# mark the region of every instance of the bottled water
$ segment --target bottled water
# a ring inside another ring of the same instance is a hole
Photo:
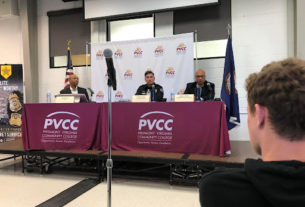
[[[48,92],[47,95],[47,103],[51,103],[52,102],[51,93]]]
[[[175,98],[175,93],[172,92],[170,95],[170,99],[173,103],[175,100],[174,101]]]

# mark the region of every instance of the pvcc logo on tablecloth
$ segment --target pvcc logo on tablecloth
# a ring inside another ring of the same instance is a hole
[[[69,130],[74,130],[74,131],[78,129],[79,119],[80,117],[77,115],[73,113],[64,111],[59,111],[57,112],[56,112],[49,114],[45,120],[44,127],[45,130],[49,128],[52,128],[58,130],[58,129]],[[70,115],[73,117],[77,117],[76,119],[66,118],[67,119],[62,118],[58,119],[54,118],[50,118],[56,115],[58,114],[61,114]]]
[[[151,111],[153,112],[149,112],[142,115],[140,120],[139,121],[139,130],[142,130],[142,128],[148,128],[151,132],[151,130],[156,129],[160,131],[166,130],[167,131],[172,131],[173,118],[175,118],[170,114],[165,112],[157,111]],[[169,119],[154,119],[144,118],[146,117],[153,114],[163,114],[172,118]]]
[[[173,132],[174,116],[166,112],[158,111],[152,111],[142,115],[139,120],[138,130],[137,141],[138,144],[153,145],[169,145],[172,143],[173,137]]]
[[[41,136],[42,137],[41,141],[44,143],[56,143],[75,144],[78,137],[78,129],[80,120],[80,116],[74,113],[65,111],[59,111],[48,114],[45,119],[43,128]]]

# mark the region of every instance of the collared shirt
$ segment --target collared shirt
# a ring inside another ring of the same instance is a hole
[[[70,87],[71,93],[74,94],[78,94],[78,88],[77,86],[75,90],[74,91],[70,85]]]

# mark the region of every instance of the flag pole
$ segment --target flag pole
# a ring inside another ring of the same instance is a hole
[[[197,28],[194,32],[195,47],[195,72],[197,70],[198,64],[198,45],[197,47],[198,41],[198,35]]]
[[[67,50],[70,50],[71,40],[67,40]]]
[[[69,76],[73,73],[73,69],[71,53],[71,40],[67,40],[67,65],[66,72],[65,83],[64,88],[68,88],[69,86],[69,80],[68,82]]]
[[[88,68],[88,44],[90,43],[86,42],[86,57],[85,55],[86,61],[85,59],[86,65],[86,71]]]
[[[228,37],[231,36],[231,30],[232,28],[230,24],[228,23],[227,27]]]

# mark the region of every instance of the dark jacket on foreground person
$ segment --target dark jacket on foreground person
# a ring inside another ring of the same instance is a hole
[[[261,160],[247,159],[245,163],[244,169],[218,169],[204,176],[201,181],[199,186],[201,206],[206,207],[268,207],[305,207],[305,163],[298,161],[282,161],[264,162]]]

